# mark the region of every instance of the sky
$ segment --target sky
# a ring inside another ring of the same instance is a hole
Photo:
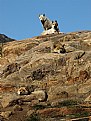
[[[91,30],[91,0],[0,0],[0,34],[4,34],[9,37],[18,40],[22,40],[28,38],[35,37],[33,36],[38,36],[43,32],[43,28],[41,23],[38,17],[40,15],[38,14],[43,14],[45,13],[47,17],[51,20],[57,20],[58,22],[60,31],[65,33],[70,32],[84,30]]]

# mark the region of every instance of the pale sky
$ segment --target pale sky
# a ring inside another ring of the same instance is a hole
[[[48,18],[50,18],[50,20],[57,20],[59,25],[60,31],[65,32],[70,32],[84,30],[91,30],[91,0],[0,0],[0,33],[3,34],[7,35],[7,36],[18,40],[22,39],[29,38],[40,35],[43,30],[40,20],[38,19],[38,15],[41,14],[45,13]]]

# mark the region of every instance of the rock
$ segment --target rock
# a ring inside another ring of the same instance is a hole
[[[4,119],[1,115],[0,117],[0,120],[3,121],[4,121]]]
[[[7,93],[12,92],[14,93],[16,89],[15,90],[15,85],[7,83],[1,83],[0,86],[0,93],[6,93],[9,92]]]
[[[41,112],[44,111],[43,116],[47,111],[47,114],[57,116],[62,114],[61,107],[59,111],[59,109],[51,109],[58,106],[59,106],[60,103],[64,101],[65,102],[69,100],[76,100],[76,101],[81,103],[85,101],[90,101],[87,103],[90,103],[91,83],[91,31],[81,31],[77,32],[72,32],[63,34],[59,33],[60,34],[55,34],[40,36],[35,37],[19,41],[14,41],[7,43],[3,44],[3,49],[1,46],[1,52],[3,56],[0,56],[0,101],[3,107],[3,111],[4,110],[8,108],[11,108],[16,105],[22,105],[27,107],[22,111],[18,113],[25,113],[22,115],[25,115],[26,109],[29,110],[34,106],[43,103],[49,104],[50,109],[41,110]],[[19,95],[18,96],[17,91],[20,87],[28,87],[29,94],[27,95]],[[67,115],[71,114],[77,111],[79,112],[78,108],[74,106],[74,108],[71,113],[71,110],[66,110],[63,112],[67,111]],[[50,120],[54,117],[49,116]],[[17,106],[15,110],[19,110]],[[82,106],[82,113],[84,109]],[[53,120],[59,120],[55,118],[54,118]],[[56,49],[55,53],[53,51]],[[39,89],[39,94],[37,89]],[[17,113],[19,111],[14,111]],[[39,102],[42,101],[44,102]]]
[[[55,117],[58,116],[56,117],[64,115],[63,112],[65,112],[65,115],[68,111],[66,107],[64,108],[51,108],[39,110],[38,109],[37,113],[44,117]]]
[[[15,41],[8,43],[3,46],[3,57],[7,57],[7,59],[10,60],[8,61],[12,63],[13,62],[17,59],[16,58],[25,52],[38,45],[40,43],[37,41],[32,39],[28,39],[28,40],[25,41],[27,42],[23,41]]]
[[[87,85],[83,84],[85,85],[80,86],[79,90],[78,88],[78,93],[84,94],[90,92],[91,90],[91,85]]]
[[[71,97],[74,96],[72,97],[76,96],[73,94],[77,94],[77,89],[76,85],[71,86],[73,85],[69,86],[63,86],[57,85],[56,87],[54,86],[50,87],[50,90],[48,92],[48,101],[53,101],[58,99],[63,100],[65,99],[66,101],[71,95]]]
[[[6,67],[3,71],[2,75],[4,76],[2,77],[7,77],[8,75],[17,71],[20,69],[19,65],[17,63],[14,63],[10,64],[7,66]]]
[[[0,34],[0,43],[4,43],[8,42],[15,41],[15,39],[12,39],[3,34]]]
[[[33,49],[32,47],[32,52],[36,52],[45,53],[50,53],[51,51],[52,42],[50,41],[46,41],[42,43],[40,43],[37,47],[36,45]]]
[[[87,97],[86,98],[84,101],[85,102],[87,102],[91,103],[91,94]]]
[[[84,118],[80,118],[72,119],[72,121],[90,121],[89,118],[90,117],[82,117]]]
[[[76,49],[76,48],[69,46],[71,45],[67,46],[65,44],[65,49],[66,53],[72,52],[77,50]]]
[[[85,70],[81,70],[79,73],[80,80],[85,81],[83,80],[89,79],[89,73]]]
[[[22,111],[23,109],[21,106],[16,104],[13,108],[14,111]]]
[[[2,97],[4,98],[1,100],[1,104],[3,107],[4,109],[6,107],[15,105],[19,103],[18,101],[19,97],[15,94],[8,94]]]
[[[6,58],[0,58],[0,66],[2,67],[6,67],[4,66],[9,64],[9,62],[7,58]]]
[[[79,59],[86,53],[83,51],[77,51],[73,54],[75,54],[74,57],[75,61],[77,59]]]
[[[35,113],[37,111],[33,110],[29,110],[27,113],[27,117],[28,115],[29,117]]]
[[[89,121],[91,120],[91,116],[89,116]]]
[[[78,111],[81,112],[82,110],[78,108],[74,110],[74,109],[69,108],[65,107],[61,107],[63,108],[48,108],[39,110],[38,109],[36,113],[37,113],[43,117],[61,117],[65,116],[69,114],[75,114],[77,110],[78,113]]]
[[[0,115],[6,119],[10,117],[12,115],[12,111],[4,111],[6,112],[1,112],[1,114]]]
[[[30,94],[31,95],[25,95],[20,97],[20,100],[24,102],[31,102],[32,100],[36,100],[36,97],[34,95]]]

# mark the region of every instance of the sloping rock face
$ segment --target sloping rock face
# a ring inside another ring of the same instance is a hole
[[[34,89],[38,89],[43,90],[47,93],[47,99],[45,103],[54,107],[59,105],[60,104],[64,101],[70,100],[77,101],[81,103],[87,103],[85,102],[91,103],[91,99],[87,100],[87,98],[91,96],[91,31],[81,31],[77,32],[73,32],[65,34],[60,33],[60,34],[45,35],[19,41],[15,41],[7,43],[3,46],[3,55],[1,59],[0,57],[0,85],[1,101],[7,93],[17,94],[17,90],[19,87],[26,86],[31,87],[31,85],[34,86]],[[50,121],[54,120],[55,119],[50,119]],[[37,104],[33,102],[32,102],[32,104]],[[23,101],[26,98],[24,97]]]

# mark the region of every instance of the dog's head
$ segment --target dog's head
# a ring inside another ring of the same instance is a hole
[[[46,19],[46,18],[45,14],[39,14],[39,17],[40,21],[45,21]]]
[[[54,29],[58,27],[58,23],[56,19],[55,21],[52,21],[52,28],[54,28]]]
[[[22,88],[19,88],[17,93],[19,94],[17,95],[27,95],[29,92],[27,88],[25,87],[21,87]]]

